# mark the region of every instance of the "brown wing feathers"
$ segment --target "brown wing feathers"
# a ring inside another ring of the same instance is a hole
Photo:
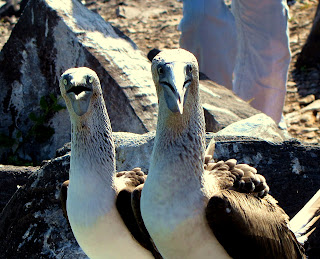
[[[294,235],[287,227],[288,217],[273,198],[269,195],[262,199],[252,195],[244,194],[231,190],[223,190],[211,198],[206,209],[206,215],[208,223],[217,239],[224,247],[231,257],[244,259],[269,259],[273,258],[282,259],[287,259],[304,258],[303,249],[296,239]]]
[[[209,201],[205,212],[208,223],[217,239],[232,258],[241,259],[286,259],[305,258],[303,248],[297,241],[295,236],[288,227],[288,217],[282,209],[277,205],[277,201],[268,195],[269,189],[265,179],[262,175],[258,174],[256,169],[246,164],[237,164],[237,160],[233,159],[225,161],[214,162],[211,155],[205,156],[205,163],[204,168],[211,174],[218,179],[220,191],[213,196]]]
[[[162,258],[161,254],[158,251],[146,228],[142,218],[140,207],[141,193],[143,188],[143,184],[142,184],[138,186],[137,186],[132,193],[131,198],[131,203],[133,212],[141,233],[144,237],[145,240],[147,240],[147,245],[148,245],[147,249],[153,253],[154,258],[158,259]]]
[[[125,171],[117,173],[115,177],[122,177],[124,180],[127,186],[122,190],[118,193],[116,201],[116,206],[119,213],[123,221],[134,238],[144,247],[149,250],[153,254],[155,258],[162,258],[153,243],[146,229],[143,221],[141,216],[140,207],[140,202],[141,192],[142,188],[147,176],[142,172],[140,168],[135,168],[131,171]]]

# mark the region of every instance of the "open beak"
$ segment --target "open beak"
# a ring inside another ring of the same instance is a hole
[[[87,112],[92,94],[93,90],[92,86],[90,82],[90,76],[83,76],[83,74],[81,78],[76,78],[75,75],[69,74],[65,74],[62,79],[62,82],[65,88],[67,97],[70,99],[74,112],[79,116],[81,116]]]

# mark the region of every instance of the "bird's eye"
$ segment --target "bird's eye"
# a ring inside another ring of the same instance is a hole
[[[67,79],[63,79],[63,84],[66,86],[68,84],[68,80]]]
[[[88,76],[87,79],[87,83],[92,84],[93,82],[93,78],[90,76]]]
[[[187,71],[188,73],[192,73],[192,66],[191,65],[187,65]]]
[[[163,74],[163,68],[162,67],[158,67],[158,74],[161,75]]]

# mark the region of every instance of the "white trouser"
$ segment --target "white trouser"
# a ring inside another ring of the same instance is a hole
[[[205,73],[208,77],[234,91],[238,96],[247,101],[251,101],[251,105],[270,116],[278,123],[281,118],[286,91],[287,74],[291,56],[289,46],[289,38],[287,22],[288,8],[285,0],[232,0],[232,14],[222,0],[183,0],[183,18],[178,26],[181,31],[180,46],[194,53],[199,62],[200,71]]]

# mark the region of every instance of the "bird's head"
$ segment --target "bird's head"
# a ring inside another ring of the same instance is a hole
[[[169,110],[173,113],[179,114],[183,114],[185,108],[188,102],[192,102],[198,95],[199,71],[197,60],[193,54],[183,49],[175,49],[171,50],[166,50],[162,51],[156,56],[154,58],[152,62],[152,72],[153,78],[157,91],[159,103],[159,107],[166,105]]]
[[[73,68],[69,69],[62,74],[59,82],[60,88],[61,93],[66,103],[70,116],[82,116],[87,113],[94,107],[90,107],[91,99],[102,95],[102,91],[100,86],[100,82],[98,77],[94,71],[86,67],[80,67],[78,68]]]

